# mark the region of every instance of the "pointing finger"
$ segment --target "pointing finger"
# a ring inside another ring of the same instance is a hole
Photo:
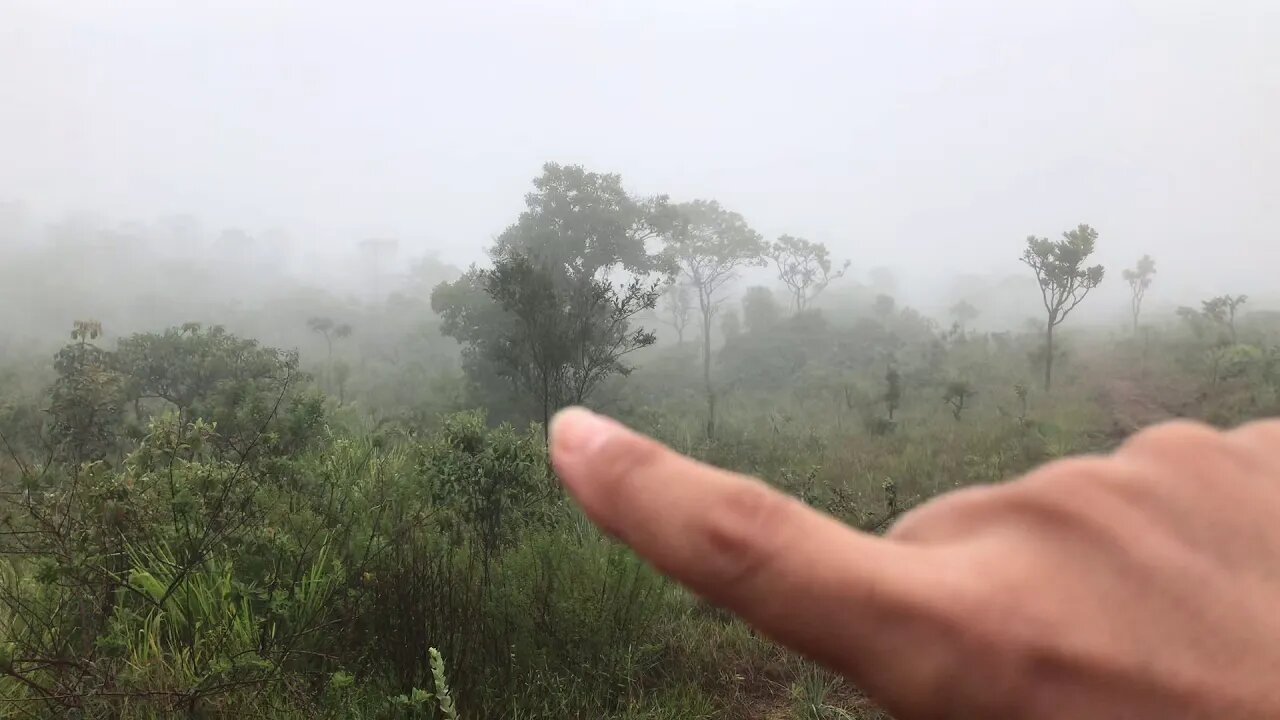
[[[903,633],[915,634],[928,620],[929,596],[938,592],[937,578],[931,578],[923,550],[859,533],[756,480],[701,464],[631,431],[613,421],[577,408],[561,412],[552,423],[552,461],[563,483],[593,521],[631,547],[660,570],[708,599],[733,611],[774,638],[857,679],[873,692],[880,678],[893,677],[895,682],[912,684],[910,675],[930,674],[938,668],[917,645],[910,668],[894,667]]]

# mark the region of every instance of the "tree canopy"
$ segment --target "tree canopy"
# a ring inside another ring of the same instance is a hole
[[[1080,224],[1075,229],[1064,232],[1061,240],[1055,241],[1030,235],[1021,260],[1034,271],[1042,296],[1042,300],[1047,313],[1044,384],[1046,390],[1050,389],[1053,363],[1053,331],[1088,294],[1101,283],[1104,276],[1103,265],[1085,266],[1095,249],[1098,232],[1088,225]]]
[[[765,255],[774,262],[780,281],[791,291],[794,312],[803,312],[815,298],[833,281],[843,276],[851,263],[847,259],[842,266],[834,270],[827,247],[823,244],[784,234],[768,246]]]
[[[490,253],[492,267],[471,269],[459,280],[436,287],[431,304],[443,319],[442,332],[464,344],[464,367],[476,385],[498,377],[520,392],[545,424],[556,407],[584,401],[606,377],[631,372],[622,357],[655,341],[652,331],[631,325],[637,314],[653,309],[668,276],[661,258],[648,252],[645,241],[658,235],[668,215],[665,197],[639,199],[625,193],[619,175],[590,172],[580,167],[547,164],[525,200],[526,209],[498,238]]]
[[[681,273],[696,294],[701,317],[703,376],[708,405],[707,431],[710,436],[715,428],[715,392],[711,377],[711,340],[713,318],[726,298],[722,289],[735,279],[739,268],[764,265],[763,254],[766,248],[761,235],[752,229],[741,215],[724,208],[716,201],[696,200],[673,206],[667,216],[665,244],[662,255],[668,266]]]
[[[1152,283],[1152,279],[1156,271],[1155,261],[1148,255],[1143,255],[1137,262],[1136,266],[1131,269],[1125,269],[1122,274],[1124,279],[1128,284],[1131,292],[1130,305],[1133,329],[1137,333],[1139,319],[1146,292]]]

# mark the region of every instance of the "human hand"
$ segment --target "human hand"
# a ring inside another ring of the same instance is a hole
[[[568,490],[597,525],[630,546],[661,571],[775,638],[851,679],[902,720],[942,718],[1280,718],[1280,421],[1255,423],[1227,433],[1180,421],[1138,433],[1112,455],[1053,462],[1012,483],[963,489],[939,497],[906,514],[884,538],[861,533],[750,478],[697,463],[598,415],[570,408],[552,422],[552,463]]]

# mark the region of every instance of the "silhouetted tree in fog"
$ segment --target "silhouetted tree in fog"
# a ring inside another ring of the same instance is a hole
[[[1029,235],[1022,259],[1034,272],[1042,294],[1043,303],[1047,313],[1047,322],[1045,327],[1044,386],[1046,391],[1050,390],[1054,355],[1054,328],[1063,322],[1069,314],[1103,279],[1105,269],[1100,265],[1086,267],[1085,263],[1095,250],[1098,233],[1088,225],[1082,224],[1075,229],[1063,233],[1063,239],[1056,241]]]
[[[768,245],[765,251],[766,256],[774,262],[779,278],[791,292],[794,311],[798,313],[803,312],[815,297],[819,294],[832,282],[845,274],[850,264],[848,260],[838,269],[833,271],[828,249],[823,244],[788,235],[781,235],[777,241]]]
[[[968,323],[976,319],[980,314],[977,308],[966,300],[961,300],[950,308],[950,313],[955,319],[957,325],[962,333],[966,331]]]
[[[896,306],[896,301],[892,296],[885,294],[880,294],[876,296],[873,307],[876,315],[880,317],[882,321],[887,321],[894,311]]]
[[[97,346],[95,342],[102,334],[101,322],[93,321],[75,321],[70,343],[55,356],[54,365],[57,377],[50,392],[51,435],[60,456],[77,464],[105,458],[116,445],[121,417],[122,379],[112,366],[110,354]]]
[[[662,306],[659,316],[659,320],[672,327],[677,332],[677,345],[683,345],[685,331],[688,326],[693,308],[691,295],[688,285],[677,280],[669,284],[662,292],[660,302]]]
[[[711,377],[711,332],[713,319],[724,299],[721,290],[736,277],[738,268],[763,265],[764,246],[761,236],[749,227],[741,215],[723,208],[715,201],[697,200],[672,207],[664,252],[669,262],[683,274],[696,295],[701,316],[703,375],[708,404],[707,436],[714,434],[716,418],[716,396]]]
[[[1248,297],[1244,295],[1233,296],[1229,295],[1223,295],[1202,302],[1203,312],[1205,316],[1224,328],[1229,332],[1230,339],[1233,344],[1238,342],[1235,320],[1238,308],[1247,302]]]
[[[951,381],[946,387],[943,398],[944,402],[950,407],[955,420],[960,421],[967,402],[975,393],[968,381]]]
[[[1154,275],[1156,271],[1155,262],[1148,254],[1139,259],[1135,268],[1123,270],[1124,280],[1129,284],[1131,293],[1130,305],[1133,333],[1137,333],[1142,304],[1147,290],[1150,286]]]
[[[898,370],[891,365],[887,371],[885,376],[886,388],[883,398],[886,406],[889,422],[893,422],[895,414],[900,405],[902,397],[902,389],[901,376]]]
[[[333,338],[344,339],[351,336],[353,329],[349,324],[337,323],[329,317],[313,317],[308,320],[308,327],[313,331],[321,334],[326,341],[327,351],[325,374],[326,378],[326,385],[330,390],[333,380]]]
[[[759,332],[767,330],[775,326],[781,319],[781,312],[773,293],[767,287],[755,286],[748,289],[742,298],[742,305],[743,323],[747,332]]]
[[[665,198],[637,199],[624,192],[619,175],[588,172],[580,167],[548,163],[526,198],[526,210],[498,239],[490,254],[494,265],[489,269],[472,269],[456,282],[440,284],[432,294],[432,307],[442,316],[442,332],[464,344],[464,367],[477,380],[491,373],[505,379],[535,404],[545,428],[553,410],[568,404],[582,403],[607,376],[631,372],[622,356],[656,341],[653,332],[629,325],[637,314],[655,307],[661,288],[670,280],[664,264],[646,252],[645,241],[657,235],[665,212]]]
[[[726,310],[721,316],[721,330],[726,342],[738,338],[742,333],[742,325],[740,317],[736,310],[731,307]]]

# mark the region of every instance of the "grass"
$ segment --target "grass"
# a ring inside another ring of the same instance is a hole
[[[119,442],[127,461],[82,467],[48,462],[32,481],[11,458],[0,469],[0,491],[15,499],[0,515],[0,716],[147,719],[172,716],[293,718],[556,719],[876,720],[884,717],[850,684],[781,648],[662,578],[591,525],[562,495],[548,470],[540,428],[493,428],[480,413],[433,414],[424,422],[381,423],[351,404],[326,409],[322,424],[280,423],[302,449],[238,459],[213,441],[220,429],[161,417]],[[890,422],[883,396],[884,366],[811,369],[785,384],[736,385],[721,398],[716,436],[708,441],[696,377],[647,376],[645,367],[611,390],[615,415],[683,451],[712,463],[758,476],[849,523],[881,531],[903,510],[955,487],[1006,481],[1045,461],[1075,453],[1106,450],[1118,440],[1113,379],[1122,378],[1135,393],[1187,387],[1176,402],[1190,415],[1256,416],[1276,394],[1260,377],[1196,386],[1176,359],[1154,352],[1134,375],[1133,347],[1100,348],[1088,362],[1067,361],[1052,395],[1037,390],[1019,346],[1004,353],[973,343],[958,345],[931,374],[910,366],[902,374],[902,396]],[[13,395],[0,420],[9,436],[41,412]],[[957,419],[942,399],[946,385],[961,379],[976,390]],[[6,376],[10,387],[31,387],[25,379]],[[1029,387],[1024,409],[1015,385]]]

